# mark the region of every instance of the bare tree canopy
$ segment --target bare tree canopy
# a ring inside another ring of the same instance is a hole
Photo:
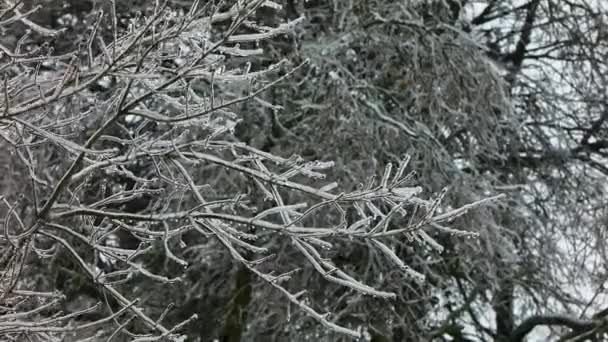
[[[608,338],[607,256],[608,190],[607,4],[600,0],[534,0],[506,1],[430,0],[234,1],[4,0],[0,5],[0,341],[446,341],[601,341]]]

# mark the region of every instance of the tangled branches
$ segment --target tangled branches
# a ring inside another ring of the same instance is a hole
[[[306,161],[296,155],[285,159],[239,142],[232,133],[239,120],[239,105],[256,97],[306,64],[292,66],[287,60],[264,66],[252,65],[248,58],[263,53],[257,43],[289,32],[299,20],[268,27],[257,24],[250,18],[260,7],[279,8],[275,2],[259,0],[215,7],[195,2],[190,11],[182,14],[157,3],[147,14],[133,19],[125,33],[114,27],[114,41],[107,43],[99,33],[103,12],[73,53],[56,56],[48,45],[24,50],[27,34],[12,47],[0,45],[3,80],[0,104],[0,134],[4,146],[11,149],[0,197],[3,209],[0,266],[0,335],[4,339],[60,340],[67,338],[126,336],[136,341],[183,340],[180,330],[200,317],[195,312],[180,321],[164,322],[173,305],[165,301],[162,313],[151,312],[142,298],[129,298],[149,281],[163,286],[184,281],[183,272],[197,260],[186,260],[183,254],[213,240],[237,263],[329,330],[357,337],[361,335],[359,327],[333,320],[307,300],[306,289],[288,284],[295,270],[276,273],[277,240],[297,252],[323,279],[362,294],[390,299],[396,294],[367,285],[326,257],[324,252],[339,248],[333,241],[363,241],[413,281],[423,281],[425,276],[402,261],[391,244],[395,236],[424,243],[441,252],[442,248],[427,232],[428,226],[450,234],[475,235],[442,226],[492,197],[439,215],[438,211],[445,191],[432,200],[421,199],[422,187],[414,186],[412,174],[407,172],[408,157],[394,171],[390,163],[379,180],[371,179],[357,191],[340,192],[337,184],[318,185],[332,162]],[[40,278],[46,262],[63,262],[60,257],[69,259],[73,274],[80,274],[100,302],[71,310],[52,286],[68,286]],[[211,175],[221,175],[226,182],[243,181],[248,186],[230,193],[204,181]],[[16,5],[1,11],[2,26],[25,18]],[[307,202],[289,203],[285,195],[298,192]],[[265,208],[254,208],[251,196],[263,195]],[[327,217],[323,226],[309,226],[310,217]],[[28,23],[35,34],[60,34]],[[158,266],[158,255],[173,266],[168,270]],[[116,22],[115,13],[110,14],[111,21]]]

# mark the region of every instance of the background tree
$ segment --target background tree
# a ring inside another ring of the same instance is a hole
[[[480,240],[439,238],[446,248],[438,268],[433,269],[436,281],[425,292],[438,304],[400,305],[402,321],[369,322],[385,337],[395,340],[429,338],[520,341],[539,325],[551,327],[539,340],[580,337],[601,339],[606,303],[602,293],[605,281],[606,166],[605,55],[606,6],[602,3],[581,1],[540,1],[508,2],[426,1],[399,3],[385,1],[301,2],[298,11],[311,19],[304,25],[295,54],[309,59],[314,67],[289,87],[275,88],[274,102],[286,103],[285,115],[268,119],[266,126],[275,148],[302,147],[312,156],[337,159],[342,176],[356,184],[358,176],[398,158],[401,153],[411,151],[420,182],[435,191],[451,183],[450,203],[464,202],[483,192],[509,191],[507,205],[477,211],[455,225],[462,227],[476,227]]]

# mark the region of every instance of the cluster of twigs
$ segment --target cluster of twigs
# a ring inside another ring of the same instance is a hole
[[[137,341],[180,340],[179,330],[197,318],[196,314],[180,323],[168,327],[162,322],[167,312],[153,318],[122,286],[138,276],[163,284],[182,280],[155,273],[145,265],[145,256],[159,246],[168,259],[186,269],[190,264],[179,255],[188,244],[187,234],[215,237],[238,263],[330,330],[358,337],[362,331],[332,321],[305,301],[306,289],[291,290],[284,284],[291,274],[270,274],[258,266],[273,264],[273,247],[255,243],[267,233],[285,238],[326,280],[374,297],[392,298],[395,294],[368,286],[323,257],[323,250],[335,248],[328,238],[362,239],[410,277],[423,282],[424,276],[404,263],[385,238],[398,236],[423,242],[441,251],[442,247],[424,230],[431,226],[451,234],[473,235],[442,226],[485,200],[442,214],[437,213],[444,193],[432,200],[421,199],[422,187],[413,187],[406,157],[394,171],[390,164],[378,180],[373,179],[356,192],[340,192],[336,183],[315,187],[332,162],[308,162],[297,156],[282,158],[236,141],[231,133],[240,119],[234,112],[242,102],[252,100],[302,66],[291,66],[286,60],[257,70],[249,61],[233,67],[226,61],[262,54],[257,42],[288,33],[299,20],[272,27],[259,26],[250,17],[261,7],[279,8],[278,3],[257,0],[216,8],[195,1],[189,13],[177,13],[157,2],[148,16],[134,18],[125,33],[116,28],[116,12],[108,15],[114,24],[113,41],[106,43],[99,32],[104,13],[72,54],[56,56],[48,46],[24,50],[28,37],[23,37],[14,48],[0,45],[0,71],[3,75],[0,103],[0,137],[15,153],[12,160],[27,171],[20,198],[15,192],[0,194],[4,215],[0,245],[0,338],[5,339],[59,340],[77,332],[114,323],[114,327],[88,337],[127,334]],[[34,262],[46,259],[60,249],[67,252],[82,272],[107,296],[106,302],[65,314],[57,309],[63,295],[53,292],[36,292],[31,276]],[[248,205],[247,193],[221,194],[220,198],[208,198],[210,184],[201,183],[201,168],[247,178],[273,205],[256,213]],[[32,24],[16,3],[0,12],[0,26],[23,21],[34,34],[51,35],[61,34]],[[308,227],[305,220],[323,208],[337,211],[341,221],[322,227]],[[137,246],[108,245],[109,236],[124,231],[138,241]],[[100,319],[84,323],[78,318],[105,306],[109,314]],[[286,203],[284,191],[305,194],[311,203]],[[112,261],[114,268],[105,272],[95,266],[94,257]],[[129,202],[147,198],[145,207],[136,211],[129,209]],[[146,331],[131,332],[128,325],[136,319],[146,327]],[[395,217],[410,218],[401,228],[389,224]],[[359,218],[349,223],[345,212],[353,207]],[[406,211],[406,206],[420,209],[417,215]],[[92,91],[105,85],[104,96]],[[130,186],[122,186],[116,179],[124,179]]]

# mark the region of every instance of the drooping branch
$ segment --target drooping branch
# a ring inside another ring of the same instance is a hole
[[[537,326],[554,326],[554,325],[566,327],[576,331],[583,331],[591,329],[596,326],[596,322],[589,320],[585,320],[563,315],[535,315],[526,319],[514,329],[509,339],[509,342],[518,342],[523,341],[526,336]]]

